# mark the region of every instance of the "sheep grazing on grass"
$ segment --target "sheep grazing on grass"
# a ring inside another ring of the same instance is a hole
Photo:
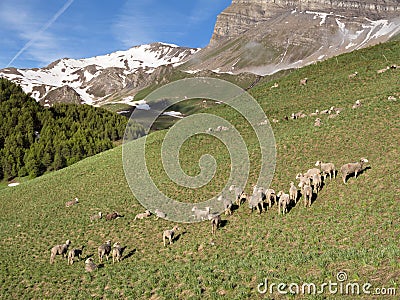
[[[377,73],[380,74],[381,74],[385,72],[391,68],[388,66],[383,69],[377,70]]]
[[[85,264],[85,271],[88,272],[92,272],[98,268],[96,264],[93,262],[93,258],[89,257],[91,258],[86,259]]]
[[[315,122],[314,123],[315,128],[316,127],[320,127],[322,124],[322,120],[320,118],[316,118]]]
[[[164,247],[166,246],[166,242],[167,238],[169,240],[169,244],[172,244],[173,238],[174,240],[175,232],[179,230],[179,228],[177,225],[172,228],[174,229],[169,230],[165,230],[163,233],[163,241]]]
[[[268,204],[270,209],[272,207],[272,203],[276,203],[276,194],[274,189],[269,188],[264,191],[265,196],[265,200]]]
[[[121,247],[119,242],[115,242],[112,249],[112,259],[113,265],[116,262],[120,262],[122,258],[123,248]]]
[[[319,166],[324,177],[324,181],[329,173],[330,180],[331,179],[336,177],[336,169],[334,164],[332,163],[324,163],[320,161],[317,161],[315,165],[316,166],[318,167]]]
[[[78,258],[79,261],[83,251],[84,247],[83,245],[80,249],[76,248],[72,249],[69,250],[68,255],[68,265],[72,265],[74,262],[75,257]]]
[[[270,89],[277,88],[279,87],[279,84],[275,82],[274,85],[271,86]]]
[[[308,78],[304,78],[300,80],[299,84],[302,85],[306,85],[308,81]]]
[[[388,99],[390,101],[396,101],[397,100],[395,96],[388,96],[387,100]]]
[[[79,201],[77,197],[76,198],[72,200],[65,203],[66,208],[67,207],[70,207],[79,203]]]
[[[144,213],[140,213],[135,216],[134,220],[140,219],[141,221],[144,218],[146,218],[150,216],[151,214],[152,213],[148,210],[147,209]]]
[[[278,215],[280,215],[281,213],[281,208],[282,210],[282,214],[283,214],[287,213],[287,210],[290,203],[290,195],[283,192],[284,191],[279,191],[277,195],[279,199],[278,202]]]
[[[156,219],[162,218],[166,218],[166,214],[160,210],[158,209],[156,209],[154,213],[155,213],[156,217]]]
[[[102,244],[102,245],[98,247],[98,253],[99,261],[101,262],[103,261],[103,257],[105,256],[107,261],[112,249],[111,246],[111,240],[107,240],[105,244]]]
[[[311,182],[309,177],[305,176],[301,173],[299,173],[296,175],[296,179],[299,180],[298,188],[299,187],[301,188],[306,184],[310,185]]]
[[[329,109],[329,114],[340,114],[343,109],[342,108],[338,108],[333,106]]]
[[[229,188],[229,191],[234,192],[235,196],[235,201],[238,206],[242,205],[241,204],[242,196],[244,193],[243,189],[235,185],[231,185]]]
[[[116,219],[120,217],[124,217],[117,212],[114,212],[106,215],[106,219],[107,221]]]
[[[213,235],[217,232],[216,231],[221,224],[222,221],[221,218],[220,214],[215,214],[217,215],[210,215],[209,218],[211,222],[212,228],[212,233]]]
[[[308,170],[307,171],[307,172],[302,175],[309,178],[311,178],[316,174],[321,174],[321,170],[317,168],[313,168]]]
[[[62,255],[64,259],[65,258],[70,244],[71,244],[71,241],[69,240],[67,240],[65,244],[57,245],[51,248],[50,263],[51,264],[53,264],[56,255]]]
[[[296,113],[292,113],[291,116],[292,119],[297,119],[306,117],[307,115],[302,112],[298,112]]]
[[[310,117],[315,116],[317,116],[319,114],[319,110],[317,109],[316,108],[315,112],[310,113],[309,115]]]
[[[194,213],[193,217],[198,220],[203,220],[207,219],[209,214],[210,214],[210,207],[205,207],[205,210],[198,209],[195,205],[192,209],[192,210]]]
[[[262,187],[259,187],[255,185],[253,187],[253,194],[250,196],[249,201],[249,208],[253,211],[255,207],[260,214],[264,209],[264,201],[266,198],[266,196]]]
[[[311,205],[313,193],[311,186],[309,184],[305,184],[303,187],[304,207],[310,207]]]
[[[354,72],[354,73],[348,75],[348,78],[351,79],[355,78],[358,74],[358,72]]]
[[[90,221],[92,221],[92,222],[96,220],[98,220],[102,218],[102,212],[98,212],[100,213],[90,216]]]
[[[232,213],[232,205],[233,205],[231,200],[223,197],[222,196],[221,194],[217,199],[218,201],[222,201],[223,203],[225,215],[231,215]]]
[[[354,163],[350,163],[344,164],[341,168],[341,170],[343,182],[344,183],[346,184],[346,180],[347,176],[353,174],[354,172],[354,177],[357,178],[357,174],[364,170],[364,164],[369,162],[368,161],[366,158],[361,158],[359,162]]]
[[[352,109],[355,109],[361,107],[362,105],[360,100],[356,100],[355,104],[352,106]]]
[[[290,200],[293,201],[295,202],[293,203],[297,203],[298,190],[297,189],[294,183],[295,182],[290,182],[290,187],[289,192]]]
[[[313,192],[315,193],[319,193],[320,190],[322,186],[322,178],[320,174],[314,174],[312,178],[313,188]]]

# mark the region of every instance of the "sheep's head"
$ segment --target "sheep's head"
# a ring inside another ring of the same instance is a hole
[[[68,239],[65,244],[68,245],[72,244],[71,243],[70,239],[69,241]]]
[[[363,163],[368,163],[369,162],[366,158],[362,158],[359,160]]]
[[[107,240],[106,243],[107,245],[111,245],[111,240]]]
[[[176,225],[173,227],[173,231],[178,231],[179,229],[178,225]]]
[[[315,164],[315,166],[319,166],[321,163],[321,161],[317,161]]]
[[[113,247],[117,247],[121,245],[120,244],[119,242],[115,242],[113,246]]]
[[[93,258],[89,257],[91,258],[86,259],[85,264],[88,264],[93,263]]]
[[[281,197],[282,196],[284,192],[283,191],[279,191],[277,195],[279,197]]]

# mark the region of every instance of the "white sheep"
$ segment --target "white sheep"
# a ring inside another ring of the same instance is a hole
[[[377,73],[380,74],[381,74],[385,72],[391,68],[388,66],[383,69],[377,70]]]
[[[348,75],[348,78],[351,79],[355,78],[358,74],[358,72],[357,71],[353,73]]]
[[[198,209],[195,205],[192,209],[192,210],[194,213],[193,217],[198,220],[203,220],[207,219],[209,214],[210,214],[210,207],[205,207],[205,210]]]
[[[318,167],[319,166],[324,177],[324,180],[326,180],[326,177],[328,173],[330,177],[330,179],[332,179],[332,174],[334,179],[336,176],[336,169],[334,164],[332,163],[324,163],[321,161],[317,161],[315,165],[316,166]]]
[[[302,175],[305,177],[311,178],[315,175],[313,174],[321,174],[321,170],[317,168],[313,168],[308,170],[307,171],[307,172]]]
[[[144,218],[146,218],[150,216],[151,214],[152,213],[148,210],[147,209],[144,213],[140,213],[135,216],[134,220],[140,219],[141,221]]]
[[[113,265],[116,262],[120,262],[122,257],[123,248],[121,247],[119,242],[115,242],[112,249],[112,259]]]
[[[280,210],[282,207],[282,214],[285,214],[290,203],[290,198],[289,194],[284,193],[283,191],[279,191],[277,195],[279,199],[278,202],[278,212],[279,216],[281,214]]]
[[[318,193],[320,190],[322,186],[322,178],[320,174],[314,174],[312,178],[313,188],[314,193]]]
[[[154,212],[156,216],[156,219],[162,218],[164,219],[166,218],[166,214],[162,211],[158,209],[157,208]]]
[[[223,203],[225,215],[231,215],[232,213],[232,205],[233,205],[231,200],[223,197],[222,196],[221,194],[217,199],[219,201],[223,201]]]
[[[299,180],[298,188],[299,187],[301,188],[306,184],[310,185],[311,184],[310,177],[305,176],[301,173],[299,173],[296,175],[296,179]]]
[[[92,272],[98,268],[96,264],[95,263],[94,265],[93,258],[89,257],[91,258],[86,259],[85,264],[85,271],[88,272]]]
[[[90,221],[93,222],[93,221],[98,220],[102,218],[102,212],[98,212],[100,213],[90,216]]]
[[[169,230],[165,230],[163,233],[163,241],[164,247],[166,246],[166,242],[167,238],[169,240],[169,244],[172,244],[173,239],[175,235],[175,232],[179,230],[179,228],[177,225],[172,228],[174,229]]]
[[[229,187],[229,191],[234,192],[235,196],[235,200],[236,204],[240,207],[241,203],[242,198],[243,199],[242,195],[243,197],[244,192],[242,188],[236,186],[236,185],[232,185]]]
[[[364,171],[364,164],[370,162],[365,158],[361,158],[359,162],[353,163],[349,163],[342,165],[341,170],[343,182],[346,184],[346,180],[347,176],[353,174],[354,172],[354,177],[357,178],[357,173],[360,173],[363,169]]]
[[[72,265],[74,262],[75,257],[79,258],[77,259],[79,260],[82,255],[83,250],[84,246],[83,245],[80,249],[76,248],[72,249],[69,250],[68,255],[68,265]]]
[[[290,187],[289,192],[290,200],[295,202],[296,203],[297,201],[298,191],[294,183],[295,182],[290,182]]]
[[[308,81],[308,80],[307,76],[306,78],[301,79],[299,83],[301,85],[306,85]]]
[[[209,218],[211,222],[212,228],[212,233],[213,235],[217,232],[216,231],[221,224],[222,221],[221,218],[220,214],[215,214],[217,215],[210,215]]]
[[[303,191],[304,203],[305,207],[310,207],[311,205],[313,193],[311,186],[309,184],[305,184],[303,187]]]
[[[315,128],[316,127],[320,127],[322,124],[322,120],[319,118],[317,118],[314,123]]]
[[[362,104],[360,100],[356,100],[355,104],[352,106],[352,109],[354,109],[358,108],[362,106]]]
[[[79,201],[77,197],[76,198],[72,200],[65,203],[66,208],[67,207],[70,207],[79,203]]]
[[[276,204],[276,197],[277,197],[274,189],[269,188],[264,191],[265,196],[265,200],[266,200],[269,206],[270,209],[272,206],[272,200],[274,204],[275,202]]]
[[[69,240],[67,240],[65,244],[57,245],[51,248],[50,263],[51,264],[53,264],[56,255],[62,255],[64,259],[65,258],[70,244],[71,244],[71,241]]]
[[[102,245],[98,247],[98,253],[99,261],[101,262],[103,261],[103,257],[105,256],[108,262],[108,258],[111,252],[111,240],[107,240],[105,244],[102,244]]]

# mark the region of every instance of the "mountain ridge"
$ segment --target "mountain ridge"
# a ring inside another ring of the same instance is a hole
[[[200,76],[205,72],[209,74],[222,73],[233,75],[244,73],[251,73],[261,76],[270,75],[282,70],[297,68],[341,54],[387,41],[400,33],[400,0],[335,1],[329,0],[288,1],[284,0],[233,0],[231,5],[218,15],[209,45],[202,49],[182,47],[170,44],[160,43],[136,46],[124,51],[118,51],[110,54],[81,59],[61,58],[43,68],[25,69],[7,68],[0,70],[0,75],[21,85],[25,91],[46,106],[51,106],[56,102],[65,102],[84,103],[92,105],[103,105],[107,102],[134,96],[140,91],[152,85],[157,85],[175,80],[174,69],[195,76]]]

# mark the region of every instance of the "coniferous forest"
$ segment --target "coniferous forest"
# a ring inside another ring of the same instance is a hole
[[[70,165],[82,159],[112,148],[115,142],[123,138],[128,122],[127,118],[100,108],[93,107],[88,105],[58,104],[50,108],[45,108],[24,92],[21,87],[3,78],[0,78],[0,179],[11,179],[18,176],[26,176],[37,177],[48,171],[57,170]],[[143,128],[138,124],[130,122],[128,134],[135,137],[143,136]]]

